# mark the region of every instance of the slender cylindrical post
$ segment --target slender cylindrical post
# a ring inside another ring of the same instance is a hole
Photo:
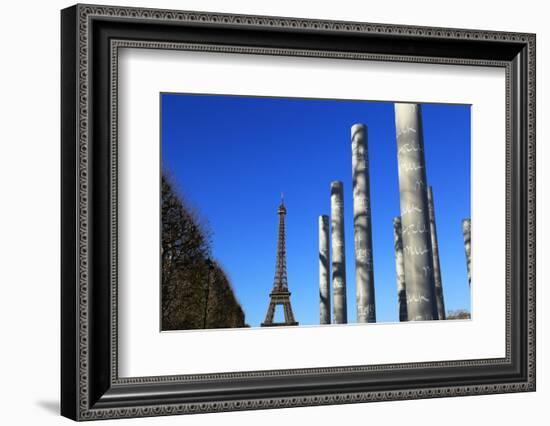
[[[468,280],[469,285],[471,285],[471,219],[464,219],[462,222],[462,230],[463,234],[465,251],[467,268]]]
[[[400,199],[405,276],[407,291],[407,308],[409,320],[430,320],[437,319],[437,306],[435,300],[435,293],[433,271],[433,262],[428,211],[426,176],[421,110],[420,105],[395,103],[395,113]]]
[[[396,216],[393,220],[394,240],[395,257],[396,265],[397,292],[398,296],[398,303],[399,321],[408,321],[407,308],[406,286],[404,272],[403,246],[402,237],[402,231],[401,218]]]
[[[373,265],[372,236],[371,217],[369,171],[367,140],[368,136],[367,127],[363,124],[354,124],[351,128],[352,158],[353,211],[354,217],[354,238],[355,256],[356,290],[357,323],[376,322]]]
[[[438,319],[442,320],[446,319],[445,308],[440,265],[438,240],[437,237],[437,232],[435,218],[433,191],[431,186],[429,186],[427,194],[428,200],[430,225],[431,245],[433,257],[434,277],[435,292],[438,315]]]
[[[330,289],[329,242],[329,219],[327,215],[321,215],[319,218],[319,285],[320,307],[320,324],[330,324],[331,320],[330,319],[331,314],[330,309]]]
[[[344,226],[343,184],[339,181],[331,182],[331,218],[332,274],[334,321],[335,324],[343,324],[347,323],[346,277],[345,264],[345,249]]]

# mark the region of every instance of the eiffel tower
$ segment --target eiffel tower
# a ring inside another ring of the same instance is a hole
[[[279,220],[278,239],[276,267],[273,287],[270,296],[270,302],[264,322],[260,325],[263,327],[268,326],[291,326],[298,325],[294,317],[290,301],[290,293],[288,289],[286,262],[285,233],[285,222],[286,210],[282,193],[281,196],[281,203],[278,209]],[[284,312],[284,322],[273,322],[276,305],[282,305]]]

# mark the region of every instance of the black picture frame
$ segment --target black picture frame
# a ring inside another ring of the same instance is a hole
[[[62,111],[61,124],[62,257],[61,302],[61,414],[75,420],[83,420],[286,407],[529,391],[535,391],[535,38],[533,34],[254,16],[87,5],[76,5],[61,11],[61,88]],[[116,274],[117,238],[116,101],[116,47],[129,46],[165,49],[194,45],[205,51],[212,47],[237,53],[304,56],[504,67],[506,71],[506,337],[506,357],[489,359],[265,371],[182,376],[119,378],[117,366],[117,289]]]

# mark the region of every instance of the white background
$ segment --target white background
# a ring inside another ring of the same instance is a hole
[[[0,320],[2,335],[2,350],[0,354],[0,389],[2,424],[69,424],[68,420],[58,417],[59,389],[59,9],[71,3],[56,0],[47,2],[11,2],[3,4],[1,33],[2,61],[0,84],[1,125],[0,186],[3,203],[0,212]],[[545,242],[550,236],[547,218],[550,213],[547,187],[550,183],[550,171],[544,165],[550,153],[545,141],[549,136],[543,121],[550,113],[548,90],[550,29],[545,18],[547,14],[541,1],[495,1],[485,2],[465,0],[444,5],[440,2],[398,0],[372,3],[341,0],[334,2],[283,0],[257,2],[240,0],[152,1],[113,2],[106,0],[102,3],[141,6],[378,22],[534,32],[538,34],[537,44],[538,164],[538,290],[537,294],[538,384],[536,393],[426,400],[204,415],[196,416],[109,421],[101,424],[185,424],[194,425],[237,424],[241,425],[294,424],[313,421],[319,424],[367,423],[377,425],[442,423],[446,425],[466,425],[489,421],[497,425],[548,424],[547,404],[550,399],[550,377],[548,345],[550,328],[547,300],[550,294],[545,285],[549,278],[549,251]]]
[[[505,356],[505,120],[505,74],[502,68],[331,60],[323,58],[275,57],[260,55],[232,55],[216,53],[123,49],[119,55],[119,224],[119,374],[124,377],[298,368],[465,359],[496,358]],[[159,93],[167,91],[251,95],[462,103],[472,105],[472,213],[474,246],[472,251],[474,270],[472,281],[473,321],[428,322],[322,327],[298,327],[159,333],[159,175]],[[228,348],[222,357],[213,348]],[[486,174],[487,164],[494,164],[492,174]]]

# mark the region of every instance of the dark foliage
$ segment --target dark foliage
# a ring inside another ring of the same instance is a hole
[[[244,313],[235,296],[228,278],[222,269],[216,262],[211,260],[208,235],[197,218],[176,193],[168,178],[163,175],[162,180],[161,208],[162,226],[161,266],[162,304],[162,330],[170,330],[244,327]]]
[[[470,319],[471,315],[469,311],[462,309],[458,309],[460,310],[450,311],[448,312],[446,318],[447,320],[466,319]]]

